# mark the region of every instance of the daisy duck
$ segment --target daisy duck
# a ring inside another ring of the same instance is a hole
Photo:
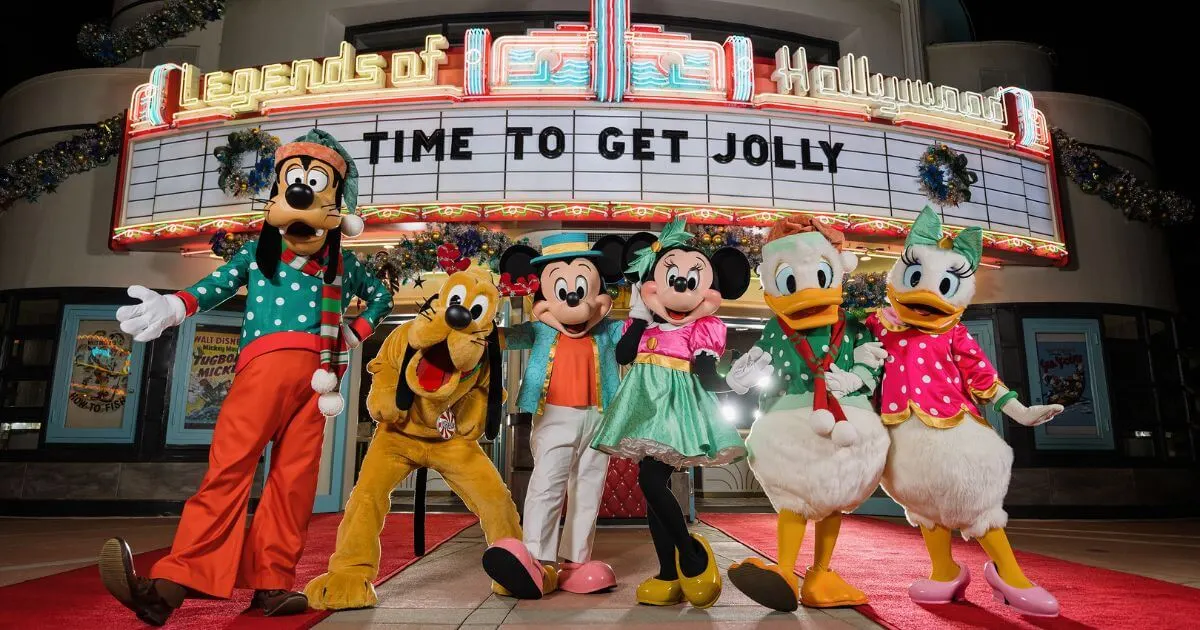
[[[960,320],[974,294],[982,250],[982,230],[968,227],[954,236],[944,235],[939,216],[928,206],[922,210],[905,243],[903,255],[889,273],[887,285],[888,306],[869,316],[866,324],[888,352],[881,389],[881,417],[889,429],[891,445],[881,484],[886,493],[904,507],[908,521],[920,528],[932,563],[931,577],[915,581],[909,588],[910,599],[919,604],[940,604],[962,599],[971,577],[968,568],[952,559],[951,530],[959,529],[964,538],[977,540],[990,558],[983,573],[996,599],[1027,615],[1050,617],[1058,615],[1059,604],[1051,593],[1031,582],[1020,569],[1005,533],[1007,515],[1003,507],[1014,455],[1005,440],[988,424],[977,405],[988,404],[1023,426],[1032,427],[1047,422],[1064,409],[1059,405],[1026,406],[1000,381],[996,370]]]

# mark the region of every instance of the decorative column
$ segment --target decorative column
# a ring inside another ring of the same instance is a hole
[[[922,0],[900,0],[900,21],[905,77],[914,80],[926,80],[925,50],[922,31]]]

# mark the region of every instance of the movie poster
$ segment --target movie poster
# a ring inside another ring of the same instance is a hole
[[[80,322],[72,359],[71,379],[68,399],[70,403],[64,421],[64,427],[76,429],[103,429],[121,427],[123,420],[130,375],[130,359],[133,337],[121,331],[117,322],[86,320]]]
[[[1081,333],[1037,333],[1036,341],[1039,378],[1045,404],[1062,404],[1065,411],[1046,426],[1047,435],[1094,435],[1098,433],[1097,421],[1088,370],[1088,348],[1085,335]]]
[[[213,430],[220,408],[231,386],[238,355],[240,334],[238,327],[207,325],[200,324],[197,328],[192,344],[192,360],[188,375],[187,396],[184,412],[184,428],[188,430]]]

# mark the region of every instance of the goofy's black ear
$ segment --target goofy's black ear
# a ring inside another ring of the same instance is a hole
[[[399,368],[399,376],[396,388],[396,395],[395,400],[397,408],[401,411],[408,411],[411,407],[415,399],[415,394],[408,384],[406,376],[408,366],[415,355],[416,351],[412,345],[407,345],[403,359]]]
[[[657,240],[657,236],[648,232],[639,232],[629,237],[625,244],[622,259],[622,270],[627,280],[631,283],[641,282],[643,280],[635,274],[624,273],[624,271],[633,260],[637,253],[643,249],[650,246]]]
[[[622,237],[615,235],[607,235],[598,240],[590,249],[602,253],[601,257],[593,259],[605,283],[615,283],[623,277],[625,241]]]
[[[489,440],[494,440],[499,434],[504,414],[504,385],[502,365],[502,352],[499,339],[499,329],[494,327],[487,339],[487,356],[489,371],[489,376],[485,430],[485,437]]]
[[[500,257],[498,268],[500,273],[508,273],[513,280],[526,277],[537,273],[531,261],[539,255],[538,251],[529,246],[517,244],[509,246]]]
[[[723,299],[734,300],[742,296],[749,286],[751,278],[751,272],[749,260],[741,251],[733,247],[722,247],[715,252],[710,259],[713,267],[715,288],[720,292]]]
[[[278,228],[271,225],[264,220],[256,246],[256,261],[263,276],[269,281],[274,279],[282,253],[282,237]]]

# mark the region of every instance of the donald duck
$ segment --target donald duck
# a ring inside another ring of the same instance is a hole
[[[1011,475],[1013,450],[987,422],[976,404],[989,404],[1025,427],[1046,423],[1063,410],[1061,405],[1024,406],[999,379],[997,372],[960,320],[974,294],[982,250],[982,232],[976,227],[964,229],[955,236],[944,235],[939,216],[926,206],[912,227],[902,256],[889,273],[887,291],[889,306],[871,315],[865,323],[888,352],[881,389],[881,415],[890,432],[891,444],[881,484],[886,493],[904,507],[908,521],[921,530],[932,564],[932,574],[910,585],[910,599],[921,604],[938,604],[963,599],[971,575],[967,567],[954,561],[951,552],[951,531],[958,528],[965,539],[977,539],[991,560],[984,566],[984,576],[997,599],[1028,615],[1054,617],[1060,606],[1051,593],[1031,582],[1020,569],[1004,531],[1008,516],[1002,507]]]

